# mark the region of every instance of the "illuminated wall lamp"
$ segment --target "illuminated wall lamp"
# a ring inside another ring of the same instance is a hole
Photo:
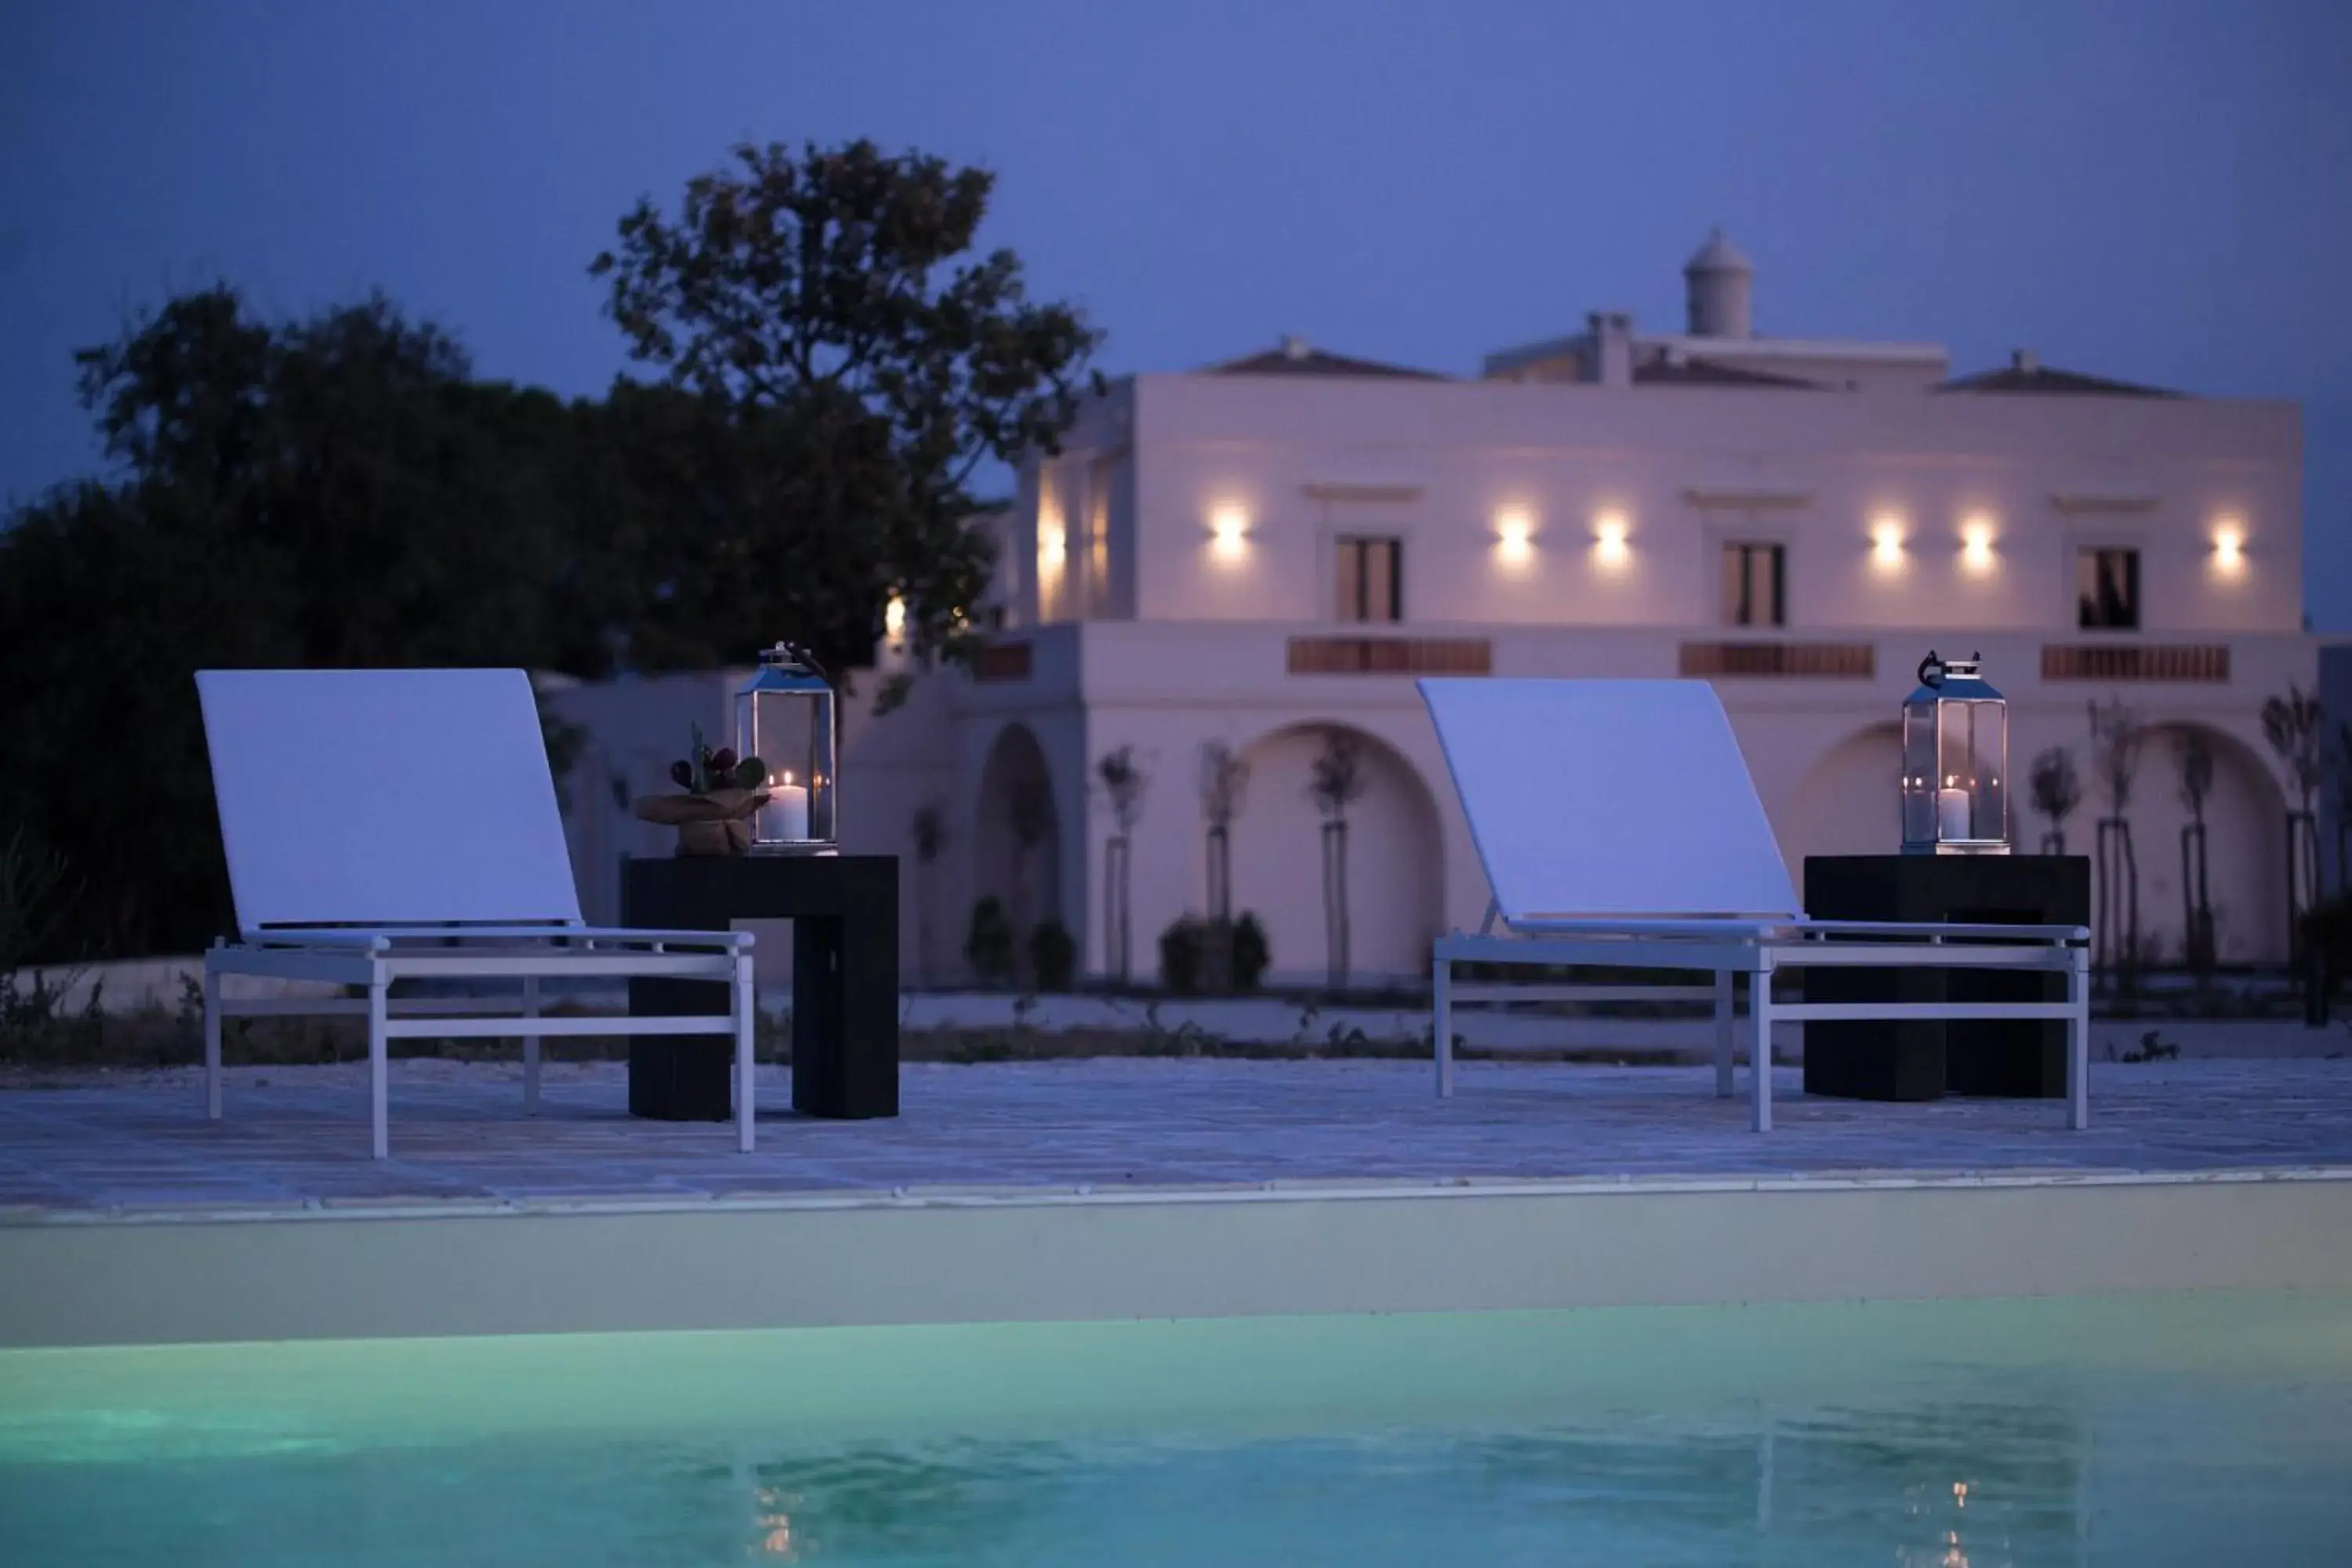
[[[1904,561],[1904,531],[1900,521],[1892,518],[1883,518],[1874,524],[1872,531],[1872,560],[1880,570],[1890,571],[1899,568]]]
[[[1594,552],[1597,561],[1605,567],[1615,568],[1622,566],[1629,559],[1628,525],[1622,515],[1612,512],[1603,514],[1596,520]]]
[[[1058,521],[1048,521],[1041,524],[1039,551],[1041,564],[1050,572],[1059,571],[1066,561],[1066,537],[1065,530]]]
[[[1533,521],[1529,513],[1521,510],[1510,510],[1499,514],[1496,524],[1496,552],[1499,559],[1507,564],[1519,565],[1530,561],[1533,555]]]
[[[1990,522],[1975,519],[1963,528],[1962,563],[1972,573],[1989,572],[1994,564],[1993,534]]]
[[[2225,574],[2234,574],[2242,569],[2244,542],[2242,528],[2233,522],[2227,522],[2217,528],[2213,537],[2213,558],[2216,568]]]
[[[1220,560],[1230,562],[1241,560],[1246,552],[1247,516],[1240,508],[1223,507],[1213,512],[1211,520],[1213,553]]]

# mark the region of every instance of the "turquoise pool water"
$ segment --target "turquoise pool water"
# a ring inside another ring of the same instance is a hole
[[[0,1353],[0,1564],[1937,1564],[2352,1563],[2352,1298],[2205,1296],[1991,1302],[413,1342]]]

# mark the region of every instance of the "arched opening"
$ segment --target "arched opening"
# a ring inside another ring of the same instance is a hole
[[[1322,984],[1329,976],[1333,954],[1333,915],[1344,912],[1349,984],[1417,984],[1427,976],[1432,942],[1443,925],[1443,869],[1439,820],[1434,800],[1412,764],[1386,742],[1349,725],[1317,723],[1285,728],[1253,742],[1241,754],[1249,770],[1246,797],[1231,830],[1234,910],[1255,912],[1269,936],[1272,978],[1286,984]],[[1334,739],[1352,757],[1354,795],[1345,803],[1343,837],[1326,826],[1335,818],[1316,789],[1318,763],[1329,755]],[[1334,907],[1339,889],[1327,883],[1331,855],[1344,853],[1344,905]]]
[[[1892,722],[1872,726],[1846,738],[1823,755],[1805,774],[1775,824],[1781,849],[1801,897],[1803,862],[1807,856],[1872,855],[1895,853],[1902,847],[1898,790],[1900,749],[1899,728]]]
[[[1018,722],[1007,724],[993,742],[982,773],[973,849],[974,898],[996,898],[1013,924],[1015,953],[1024,952],[1031,931],[1046,921],[1065,920],[1061,907],[1060,826],[1058,807],[1045,752],[1031,730]]]

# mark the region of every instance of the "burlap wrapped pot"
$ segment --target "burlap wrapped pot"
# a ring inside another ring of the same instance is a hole
[[[748,854],[752,843],[752,816],[770,799],[766,791],[729,788],[702,793],[639,798],[635,804],[635,814],[642,820],[678,828],[676,854],[681,857],[709,856],[739,856]]]

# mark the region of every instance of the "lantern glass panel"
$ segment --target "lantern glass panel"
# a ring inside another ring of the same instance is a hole
[[[1913,701],[1906,703],[1903,712],[1902,772],[1902,836],[1906,846],[1931,845],[1937,838],[1937,733],[1936,703]]]
[[[1937,718],[1938,740],[1938,838],[1962,841],[1970,837],[1970,807],[1973,791],[1971,741],[1973,705],[1964,703],[1940,704]]]
[[[2005,794],[2007,772],[2005,705],[2000,701],[1975,700],[1960,705],[1967,712],[1968,753],[1971,811],[1970,839],[1985,843],[2002,841],[2007,837]]]

